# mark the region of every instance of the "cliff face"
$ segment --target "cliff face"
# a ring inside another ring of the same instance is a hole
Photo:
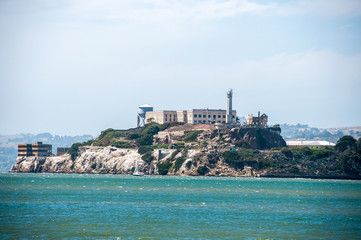
[[[244,144],[243,148],[244,147],[254,149],[267,149],[279,147],[286,147],[286,143],[279,133],[273,131],[266,128],[260,128],[250,127],[248,128],[236,128],[232,130],[225,134],[227,136],[235,142],[241,145]]]
[[[137,149],[119,149],[111,147],[85,147],[80,150],[79,155],[73,162],[69,154],[58,156],[42,158],[38,157],[21,157],[17,158],[16,162],[11,171],[12,172],[32,172],[39,173],[37,172],[54,173],[92,173],[99,174],[99,173],[106,174],[106,173],[113,174],[128,174],[133,172],[133,168],[138,164],[144,164],[144,161],[140,159],[140,155],[138,154]]]

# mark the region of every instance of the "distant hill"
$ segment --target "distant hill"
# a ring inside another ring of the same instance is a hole
[[[324,140],[336,143],[339,138],[346,135],[350,135],[357,139],[361,138],[361,126],[353,127],[347,127],[329,128],[323,129],[319,128],[311,127],[306,124],[289,125],[288,123],[280,125],[282,131],[281,133],[282,137],[286,140]]]
[[[52,150],[55,155],[58,147],[70,147],[73,143],[78,142],[83,142],[93,138],[91,135],[73,136],[65,136],[53,135],[49,133],[42,133],[37,135],[31,134],[27,134],[5,135],[0,135],[0,172],[9,171],[16,160],[17,156],[17,147],[19,143],[35,143],[37,140],[46,144],[52,144]]]

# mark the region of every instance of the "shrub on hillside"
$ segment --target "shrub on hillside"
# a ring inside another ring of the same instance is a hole
[[[137,138],[136,141],[140,146],[151,145],[152,145],[153,141],[153,135],[145,134],[146,135],[141,135],[141,137]]]
[[[185,144],[182,142],[178,142],[180,143],[175,143],[174,146],[176,149],[181,149],[185,148]]]
[[[186,142],[195,142],[197,140],[197,136],[204,131],[202,130],[197,130],[195,131],[190,131],[185,133],[184,140]]]
[[[325,148],[313,148],[315,149],[311,149],[311,153],[312,152],[310,156],[311,159],[314,160],[325,158],[330,156],[335,152],[331,149]]]
[[[141,158],[143,160],[148,163],[149,163],[155,158],[148,152],[144,154]]]
[[[209,163],[212,164],[214,164],[218,162],[219,158],[217,153],[213,151],[211,151],[211,152],[207,154],[207,158]]]
[[[164,161],[163,163],[159,163],[157,164],[158,170],[159,175],[167,175],[168,172],[172,165],[173,164],[168,160]]]
[[[192,161],[188,161],[186,164],[186,168],[189,169],[190,169],[192,165]]]
[[[356,147],[356,140],[351,136],[347,135],[342,137],[336,142],[335,148],[338,152],[342,152],[348,149],[355,149]]]
[[[209,170],[207,166],[199,166],[197,169],[197,173],[200,175],[205,175]]]
[[[115,141],[117,142],[113,142],[112,145],[113,147],[122,148],[130,148],[132,147],[130,143],[129,142],[119,141]]]
[[[142,155],[148,152],[150,152],[154,149],[153,148],[152,146],[140,146],[138,150],[138,153]]]
[[[75,159],[78,155],[78,153],[79,147],[84,146],[88,146],[93,144],[94,140],[88,140],[88,141],[81,143],[77,142],[77,143],[72,144],[71,148],[68,150],[68,154],[72,155],[71,156],[71,159],[74,160],[75,160]]]
[[[177,172],[185,161],[185,158],[183,157],[178,157],[175,162],[174,167],[175,171],[173,172]]]
[[[242,169],[244,167],[244,163],[242,159],[240,159],[240,157],[238,153],[236,152],[226,151],[222,153],[222,157],[223,157],[226,163],[233,167],[237,169]]]

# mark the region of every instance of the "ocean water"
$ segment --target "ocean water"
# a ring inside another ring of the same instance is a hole
[[[179,239],[361,239],[361,181],[293,179],[225,178],[153,176],[139,177],[116,175],[19,174],[4,173],[0,175],[0,239]]]

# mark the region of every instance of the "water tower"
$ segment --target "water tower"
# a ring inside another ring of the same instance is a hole
[[[137,127],[142,127],[146,124],[145,123],[146,112],[153,111],[153,107],[149,105],[145,104],[143,105],[138,108],[137,121]]]

